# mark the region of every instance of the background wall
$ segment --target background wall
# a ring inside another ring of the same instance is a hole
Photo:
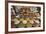
[[[5,0],[0,0],[0,34],[5,34]],[[46,34],[46,27],[45,27],[45,32],[28,32],[28,33],[16,33],[16,34]],[[23,1],[45,2],[45,11],[46,11],[46,0],[22,0]],[[46,26],[46,23],[45,23],[45,26]],[[46,17],[46,14],[45,17]],[[46,13],[46,12],[45,13]],[[46,19],[46,18],[45,18]],[[46,20],[45,20],[46,21]],[[14,34],[15,34],[15,33]]]

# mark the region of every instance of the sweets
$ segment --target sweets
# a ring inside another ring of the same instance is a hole
[[[14,19],[14,24],[19,24],[21,22],[17,19]]]
[[[22,23],[25,24],[28,22],[25,20],[23,20]]]

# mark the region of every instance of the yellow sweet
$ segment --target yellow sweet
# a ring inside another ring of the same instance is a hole
[[[20,21],[23,21],[25,19],[21,18],[20,17]]]
[[[29,20],[29,23],[33,24],[35,22],[33,20]]]
[[[39,20],[35,20],[36,23],[40,23]]]
[[[31,19],[27,18],[25,19],[28,21]]]
[[[17,19],[14,19],[14,24],[19,24],[21,22]]]
[[[25,24],[28,22],[25,20],[23,20],[22,23]]]

